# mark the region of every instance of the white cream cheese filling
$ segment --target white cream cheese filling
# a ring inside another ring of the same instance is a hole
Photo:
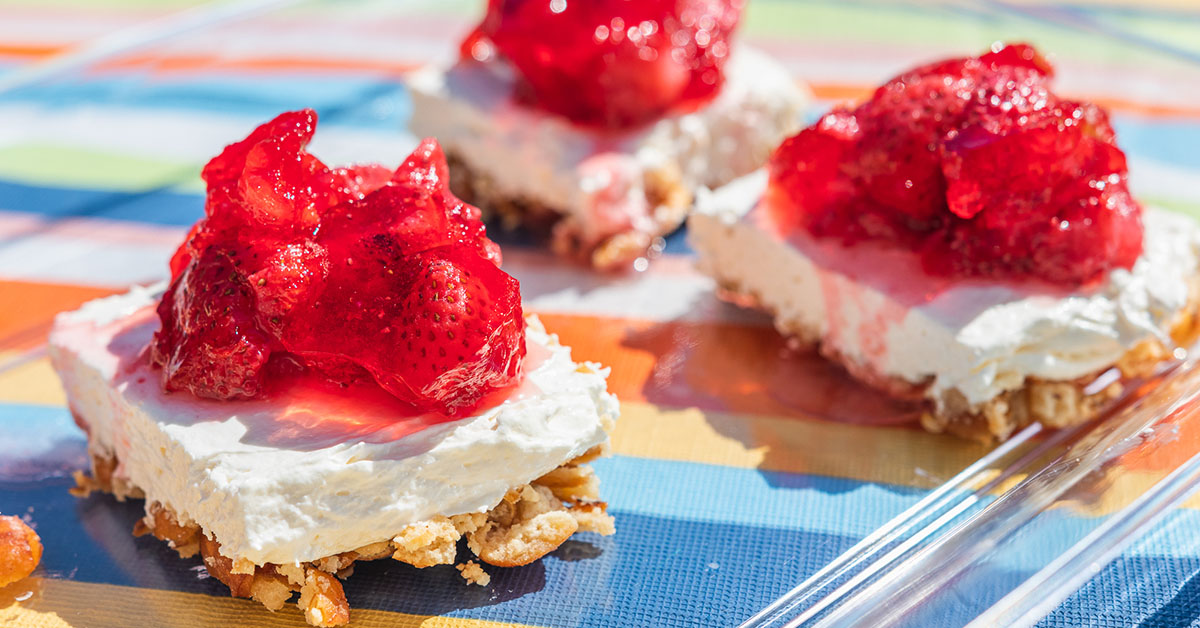
[[[398,438],[391,427],[395,406],[365,401],[315,397],[302,407],[276,400],[221,402],[199,399],[187,393],[162,393],[158,375],[139,357],[158,325],[149,291],[137,289],[127,294],[94,301],[57,318],[50,339],[50,352],[73,411],[87,428],[92,453],[119,458],[116,475],[145,490],[147,500],[163,502],[185,522],[195,522],[220,543],[224,555],[254,562],[283,564],[310,561],[388,539],[407,524],[440,515],[485,511],[496,505],[509,489],[527,483],[607,440],[606,426],[619,415],[617,401],[606,389],[607,368],[572,362],[569,349],[547,334],[535,317],[528,317],[527,342],[545,347],[545,358],[526,375],[526,384],[504,402],[473,417],[433,425]]]
[[[580,127],[561,117],[516,103],[512,98],[514,74],[506,62],[460,62],[447,69],[428,67],[409,76],[414,111],[409,127],[418,136],[433,136],[475,172],[487,177],[496,191],[506,197],[525,199],[572,217],[583,228],[585,241],[629,229],[654,232],[653,210],[647,203],[644,179],[647,172],[661,170],[677,173],[686,189],[719,186],[760,166],[777,143],[802,125],[802,111],[810,97],[778,62],[757,51],[741,46],[725,67],[726,82],[714,100],[693,112],[670,115],[650,125],[626,131],[605,131]]]
[[[800,330],[811,340],[819,340],[853,370],[928,387],[924,394],[940,403],[952,389],[974,406],[1022,386],[1028,376],[1049,380],[1072,380],[1108,368],[1136,344],[1154,337],[1168,343],[1170,325],[1189,300],[1189,289],[1200,268],[1200,230],[1192,219],[1149,207],[1144,214],[1144,252],[1131,270],[1114,270],[1101,285],[1079,294],[1047,294],[1045,290],[985,281],[958,281],[940,287],[922,271],[913,253],[863,245],[848,248],[799,235],[781,239],[769,225],[768,209],[760,202],[768,179],[761,170],[701,197],[689,224],[689,240],[698,254],[700,269],[733,290],[751,295],[775,315],[778,328],[795,333]]]

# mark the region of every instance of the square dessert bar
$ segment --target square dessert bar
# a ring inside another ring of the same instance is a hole
[[[183,557],[201,553],[209,570],[238,596],[254,598],[277,610],[299,589],[301,608],[313,625],[336,625],[348,619],[348,607],[334,574],[345,576],[355,561],[390,557],[419,567],[455,563],[458,540],[465,536],[471,552],[493,566],[525,565],[557,547],[578,529],[612,533],[613,524],[597,494],[598,482],[586,462],[601,453],[618,410],[615,398],[606,391],[606,369],[572,361],[569,351],[532,316],[527,317],[526,380],[503,401],[472,416],[448,422],[415,414],[386,394],[347,395],[320,388],[292,388],[285,395],[230,402],[199,398],[185,392],[165,393],[144,352],[160,322],[155,313],[156,296],[137,288],[127,294],[94,301],[57,318],[50,340],[52,360],[62,379],[76,420],[88,432],[92,474],[78,477],[80,491],[105,490],[119,497],[145,497],[147,514],[136,530],[166,539]],[[467,579],[485,584],[488,576],[473,562],[459,567]]]
[[[783,67],[760,52],[744,46],[736,49],[725,68],[726,81],[714,99],[693,111],[669,114],[650,124],[622,130],[590,128],[515,101],[513,95],[516,78],[513,69],[502,60],[460,61],[447,69],[425,68],[410,77],[414,110],[410,126],[415,134],[438,137],[452,166],[451,186],[461,198],[501,217],[508,226],[521,225],[548,237],[556,253],[604,268],[617,267],[643,255],[683,223],[698,188],[719,186],[760,166],[776,143],[799,127],[807,93]]]
[[[766,171],[757,172],[702,197],[689,224],[689,238],[699,257],[699,266],[729,295],[771,313],[780,332],[814,346],[858,378],[896,397],[925,401],[924,428],[983,440],[1002,439],[1033,421],[1060,428],[1092,419],[1128,380],[1149,374],[1178,347],[1192,343],[1200,330],[1200,228],[1189,218],[1149,207],[1144,214],[1145,250],[1131,270],[1116,269],[1098,286],[1055,294],[1010,283],[941,279],[928,276],[912,251],[860,243],[852,247],[799,232],[781,235],[771,221]]]

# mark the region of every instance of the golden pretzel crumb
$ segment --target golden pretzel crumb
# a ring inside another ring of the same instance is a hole
[[[490,582],[491,577],[482,568],[479,564],[472,560],[463,564],[459,564],[455,566],[465,581],[469,584],[473,584],[481,586],[487,586]]]
[[[533,484],[550,489],[556,498],[569,503],[599,499],[599,480],[590,466],[561,466],[533,481]]]
[[[527,485],[516,491],[511,491],[500,504],[489,513],[488,520],[483,526],[467,535],[468,546],[480,559],[495,566],[510,567],[526,565],[540,558],[557,548],[578,529],[578,523],[548,488]]]
[[[28,577],[38,565],[44,549],[38,536],[26,523],[16,516],[0,516],[0,588]]]
[[[306,580],[300,591],[301,594],[297,604],[310,625],[322,627],[345,625],[349,620],[349,607],[340,582],[333,575],[310,567],[306,572]]]
[[[457,552],[457,542],[462,536],[452,521],[443,515],[430,520],[411,524],[405,527],[392,540],[395,550],[392,556],[395,560],[407,563],[419,568],[453,563]]]
[[[186,525],[181,524],[171,512],[163,507],[159,502],[149,502],[146,509],[147,515],[135,524],[134,535],[139,537],[149,532],[161,540],[165,541],[184,558],[192,557],[199,551],[200,539],[200,527],[194,524]]]

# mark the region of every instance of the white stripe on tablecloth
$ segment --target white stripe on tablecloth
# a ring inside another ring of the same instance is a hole
[[[23,144],[48,144],[145,158],[203,164],[226,145],[243,137],[264,120],[246,115],[235,115],[179,109],[144,108],[120,106],[82,106],[66,108],[49,108],[28,104],[0,105],[0,148]],[[328,163],[335,165],[373,161],[388,164],[398,164],[415,145],[415,138],[399,127],[393,132],[377,129],[357,128],[321,123],[310,149]]]
[[[505,251],[504,269],[520,280],[526,309],[533,311],[662,321],[673,320],[766,325],[764,317],[739,310],[715,300],[712,281],[696,272],[689,257],[668,255],[653,261],[647,271],[625,275],[600,274],[583,267],[562,262],[541,250],[511,247]],[[0,278],[119,288],[136,283],[151,282],[166,277],[168,261],[187,229],[95,218],[79,218],[54,221],[31,215],[0,211]]]

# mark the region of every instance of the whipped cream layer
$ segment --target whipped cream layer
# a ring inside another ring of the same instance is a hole
[[[152,294],[142,289],[93,302],[57,318],[50,339],[51,358],[61,378],[72,410],[88,433],[91,452],[120,460],[115,475],[143,489],[148,501],[160,501],[185,522],[195,522],[222,545],[222,554],[260,564],[310,561],[391,538],[407,524],[436,516],[485,511],[496,505],[510,488],[523,485],[607,440],[606,428],[618,414],[617,400],[606,391],[607,370],[592,364],[576,364],[562,345],[531,315],[526,322],[531,357],[525,383],[502,403],[471,418],[439,423],[428,417],[397,416],[395,400],[380,392],[379,398],[354,398],[317,391],[286,399],[225,402],[199,399],[185,392],[163,393],[158,371],[151,368],[143,352],[158,326]]]
[[[655,233],[654,209],[647,201],[645,178],[648,173],[665,173],[690,190],[700,186],[717,187],[760,166],[779,141],[799,128],[808,95],[781,65],[756,50],[741,46],[725,66],[725,83],[716,97],[697,111],[667,116],[653,124],[629,130],[611,131],[580,127],[565,119],[513,101],[514,74],[506,62],[460,62],[448,69],[426,68],[409,77],[414,109],[410,127],[415,135],[437,137],[446,150],[462,159],[473,172],[489,177],[492,186],[503,196],[532,201],[576,219],[587,241],[631,229]]]
[[[924,389],[924,395],[940,404],[955,390],[973,406],[1023,386],[1026,377],[1070,381],[1108,368],[1138,343],[1155,337],[1170,347],[1169,330],[1188,300],[1200,266],[1200,229],[1187,217],[1149,208],[1144,212],[1145,251],[1132,270],[1117,269],[1100,285],[1083,292],[1057,294],[1045,286],[929,277],[914,253],[866,243],[849,247],[799,234],[782,238],[773,227],[762,198],[768,178],[761,170],[701,197],[689,224],[689,239],[698,253],[701,270],[732,291],[752,298],[773,314],[780,330],[820,343],[823,351],[840,359],[852,373],[885,385],[892,379]]]

